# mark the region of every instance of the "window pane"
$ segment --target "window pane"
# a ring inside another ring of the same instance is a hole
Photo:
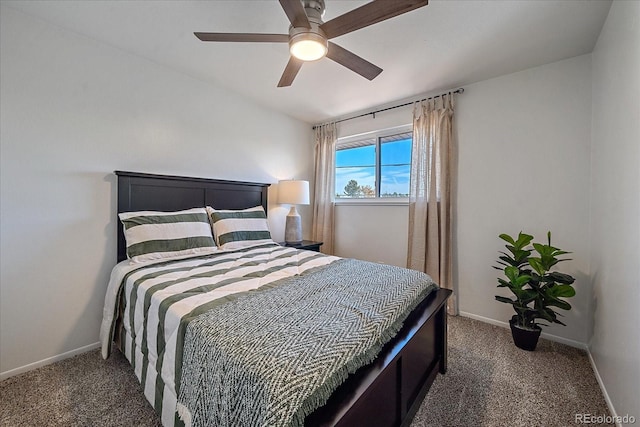
[[[410,165],[403,165],[399,166],[381,166],[381,176],[380,197],[408,197],[409,189],[410,169]]]
[[[411,138],[396,141],[383,143],[381,145],[381,165],[393,165],[410,164],[411,160],[411,150],[412,142]]]
[[[336,167],[357,166],[366,166],[375,167],[375,145],[368,145],[368,146],[353,148],[338,150],[336,152]]]
[[[340,167],[336,168],[336,198],[350,198],[375,197],[375,166],[369,167]]]
[[[380,131],[381,136],[377,133],[372,133],[357,139],[347,138],[338,141],[336,149],[335,190],[337,198],[408,197],[412,141],[412,132],[408,131],[390,134],[385,131]]]

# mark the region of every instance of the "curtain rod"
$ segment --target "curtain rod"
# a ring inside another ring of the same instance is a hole
[[[458,88],[458,89],[441,94],[415,101],[409,102],[394,106],[369,112],[335,121],[336,124],[342,122],[371,115],[375,118],[375,114],[378,113],[398,108],[414,104],[416,102],[420,102],[435,98],[440,97],[449,93],[453,93],[460,94],[464,93],[464,88]],[[311,128],[314,130],[321,125],[315,125]]]

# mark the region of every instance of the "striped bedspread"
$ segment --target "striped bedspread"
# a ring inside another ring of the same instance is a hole
[[[108,357],[117,316],[121,318],[124,331],[120,346],[143,386],[145,395],[160,415],[164,426],[183,425],[183,421],[177,416],[177,397],[183,372],[183,353],[188,326],[197,319],[209,318],[209,328],[216,328],[215,312],[234,306],[242,299],[264,293],[268,290],[279,290],[282,284],[289,286],[298,281],[302,284],[318,272],[334,270],[343,278],[348,264],[336,257],[270,244],[229,251],[221,251],[216,254],[142,265],[131,265],[126,262],[120,263],[113,271],[106,299],[101,334],[103,357]],[[422,275],[428,280],[422,280],[420,290],[409,292],[422,298],[427,287],[435,287],[426,275]],[[342,271],[334,266],[342,265]],[[246,321],[252,316],[243,316]],[[239,315],[243,310],[235,310]]]
[[[302,274],[312,269],[332,263],[340,258],[309,251],[302,251],[273,244],[269,244],[232,251],[221,251],[216,254],[143,265],[121,262],[113,270],[106,297],[101,332],[102,355],[106,358],[110,353],[116,318],[121,315],[124,332],[120,347],[133,367],[136,375],[143,386],[146,397],[160,415],[164,426],[183,425],[177,416],[176,407],[177,399],[175,381],[182,368],[182,348],[186,327],[191,320],[210,309],[229,300],[235,294],[247,292],[285,278]]]

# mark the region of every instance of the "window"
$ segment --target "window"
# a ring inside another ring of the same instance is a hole
[[[399,132],[396,128],[395,132],[383,131],[363,136],[338,139],[336,147],[336,169],[335,173],[336,193],[336,198],[341,199],[366,198],[403,198],[408,197],[410,172],[412,137],[412,131]]]

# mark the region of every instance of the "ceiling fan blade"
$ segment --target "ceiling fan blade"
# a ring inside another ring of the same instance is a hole
[[[277,87],[285,87],[290,86],[298,73],[303,63],[303,61],[291,56],[287,64],[279,82]]]
[[[298,27],[311,28],[306,12],[300,0],[279,0],[280,3],[293,27]]]
[[[290,37],[286,34],[272,34],[250,33],[213,33],[195,32],[194,35],[202,41],[225,42],[257,42],[280,43],[288,43]]]
[[[329,39],[337,37],[385,20],[424,6],[428,5],[428,0],[375,0],[324,23],[320,27]]]
[[[383,71],[382,69],[334,43],[328,41],[328,46],[327,57],[332,60],[344,66],[366,78],[369,80],[373,80],[377,76]]]

